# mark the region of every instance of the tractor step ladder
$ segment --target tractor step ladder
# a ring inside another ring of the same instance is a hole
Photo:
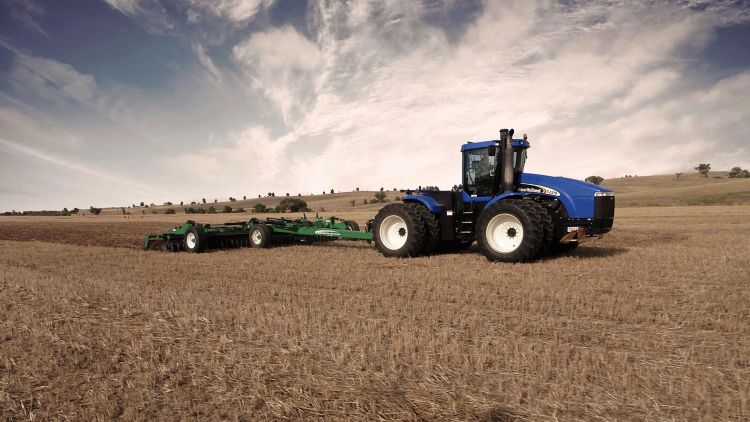
[[[474,221],[474,211],[463,211],[460,218],[461,218],[459,228],[459,233],[464,234],[470,234],[474,233],[475,222]]]

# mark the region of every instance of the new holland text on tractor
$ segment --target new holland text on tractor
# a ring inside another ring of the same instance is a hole
[[[477,240],[480,251],[491,261],[525,262],[571,250],[591,237],[600,237],[611,230],[614,218],[615,200],[613,192],[600,186],[572,179],[525,173],[524,166],[529,146],[527,138],[513,139],[513,130],[502,129],[498,140],[469,143],[462,145],[462,188],[450,191],[408,190],[401,202],[386,205],[368,222],[365,232],[360,231],[357,223],[336,218],[296,219],[257,219],[214,226],[197,224],[191,221],[166,233],[146,235],[144,246],[148,248],[155,242],[160,242],[165,250],[199,252],[208,247],[240,246],[267,247],[283,241],[307,241],[340,239],[373,241],[380,252],[387,257],[414,257],[444,251],[465,249]]]

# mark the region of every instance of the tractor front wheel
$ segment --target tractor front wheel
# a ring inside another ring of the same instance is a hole
[[[400,203],[394,203],[384,207],[379,211],[374,220],[374,239],[376,247],[384,256],[401,258],[418,256],[422,250],[425,234],[425,226],[420,214],[411,206]]]
[[[476,228],[477,240],[481,251],[490,261],[511,262],[527,262],[536,259],[545,237],[542,220],[534,207],[529,201],[510,199],[506,199],[494,203],[485,209],[479,217]]]

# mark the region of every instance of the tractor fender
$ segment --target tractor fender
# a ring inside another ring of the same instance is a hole
[[[444,206],[431,197],[423,195],[411,195],[411,194],[403,197],[402,201],[405,203],[420,203],[426,207],[430,212],[437,214],[441,214],[444,210]]]

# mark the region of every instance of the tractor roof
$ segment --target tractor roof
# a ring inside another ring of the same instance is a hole
[[[497,144],[498,140],[487,140],[489,141],[469,142],[461,146],[462,153],[464,151],[477,149],[484,148]],[[530,147],[528,140],[523,139],[519,139],[513,138],[513,147],[517,147],[526,148]]]

